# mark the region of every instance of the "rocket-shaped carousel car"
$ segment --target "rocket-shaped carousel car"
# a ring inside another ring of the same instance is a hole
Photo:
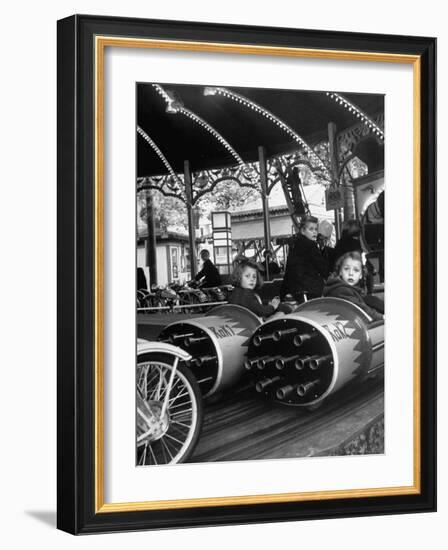
[[[228,304],[216,307],[207,314],[186,320],[172,323],[164,328],[157,339],[179,347],[188,352],[192,357],[189,366],[199,384],[203,397],[207,397],[235,385],[245,373],[244,363],[248,345],[251,337],[257,327],[261,324],[261,320],[249,310],[241,306]]]
[[[348,301],[337,298],[318,298],[303,304],[293,313],[270,320],[256,329],[249,344],[245,367],[254,380],[256,391],[270,400],[293,406],[314,406],[322,402],[326,397],[352,382],[360,382],[367,377],[382,374],[384,367],[384,321],[373,321],[362,309]]]

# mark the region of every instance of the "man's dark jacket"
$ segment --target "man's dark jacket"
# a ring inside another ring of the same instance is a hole
[[[331,251],[331,260],[330,271],[333,271],[335,269],[335,265],[338,259],[346,253],[356,251],[362,254],[362,247],[359,239],[355,237],[349,236],[342,236],[335,246]]]
[[[315,241],[309,239],[303,235],[299,234],[294,240],[288,255],[284,279],[281,291],[281,297],[284,298],[288,294],[296,295],[307,291],[308,298],[318,297],[322,295],[324,284],[324,280],[328,274],[328,261],[326,257],[319,249]]]
[[[206,287],[210,287],[217,286],[221,285],[221,278],[218,270],[214,264],[212,263],[210,259],[206,259],[203,264],[202,270],[198,272],[194,279],[198,281],[204,278],[202,286]]]

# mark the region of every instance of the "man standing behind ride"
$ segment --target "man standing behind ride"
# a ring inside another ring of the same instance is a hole
[[[210,259],[210,254],[208,250],[204,249],[200,252],[200,256],[203,262],[202,268],[195,277],[195,280],[201,283],[201,286],[207,288],[221,285],[221,278],[218,270],[215,266]]]
[[[287,294],[291,294],[299,303],[303,302],[306,296],[308,300],[322,296],[324,281],[328,274],[328,261],[326,257],[319,248],[317,243],[318,229],[318,221],[316,217],[308,216],[302,220],[299,233],[290,247],[286,267],[281,293],[282,300]]]
[[[350,219],[344,222],[343,227],[342,234],[334,249],[332,250],[330,266],[330,271],[334,271],[337,260],[348,252],[358,252],[362,255],[362,246],[360,240],[361,229],[358,221],[354,219]]]

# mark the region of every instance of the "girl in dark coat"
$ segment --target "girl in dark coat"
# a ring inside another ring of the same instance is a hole
[[[314,217],[308,216],[302,222],[299,235],[295,239],[290,248],[281,293],[282,299],[288,294],[290,294],[301,303],[303,301],[305,292],[308,300],[322,295],[324,285],[324,281],[328,274],[328,261],[325,255],[319,248],[317,244],[318,228],[318,220]]]
[[[362,264],[362,257],[358,251],[344,253],[336,262],[335,272],[337,276],[329,278],[323,292],[324,296],[341,298],[351,302],[358,306],[370,316],[374,320],[379,320],[384,319],[384,316],[366,304],[361,291],[360,284],[362,280],[363,269]]]
[[[256,315],[260,317],[267,317],[273,314],[279,306],[280,300],[278,297],[274,297],[268,305],[264,305],[255,290],[261,286],[261,277],[257,265],[253,262],[247,259],[242,259],[236,266],[232,274],[231,282],[235,287],[229,297],[229,303],[239,305],[245,307],[251,311]]]

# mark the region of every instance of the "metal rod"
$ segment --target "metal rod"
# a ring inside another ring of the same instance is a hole
[[[262,346],[261,345],[264,340],[272,340],[273,338],[273,333],[268,333],[266,334],[258,334],[254,336],[253,341],[254,345],[258,347],[258,346]]]
[[[268,355],[261,357],[257,360],[257,367],[259,370],[263,370],[265,367],[265,361],[269,360],[270,358]]]
[[[316,331],[312,331],[314,332],[300,334],[294,337],[293,342],[293,344],[297,347],[302,346],[305,342],[309,341],[319,335],[320,334]]]
[[[291,356],[287,356],[277,360],[275,365],[278,370],[285,368],[287,364],[297,361],[301,357],[298,355],[295,355]]]
[[[137,308],[137,312],[142,311],[155,311],[170,310],[171,308],[167,306],[153,306],[155,307]]]
[[[198,384],[204,383],[204,382],[208,381],[213,380],[213,377],[208,377],[206,378],[205,378],[198,380]]]
[[[276,395],[277,399],[282,400],[293,394],[297,387],[298,386],[294,385],[290,384],[291,385],[286,385],[282,387],[277,390]]]
[[[161,420],[164,417],[168,403],[169,397],[173,383],[174,377],[176,373],[179,360],[179,357],[176,357],[174,361],[165,396],[163,403],[161,412],[160,416]]]
[[[275,355],[277,356],[273,356],[260,359],[257,364],[258,369],[262,370],[268,366],[273,363],[275,364],[277,360],[278,360],[282,359],[280,355]]]
[[[210,355],[206,356],[196,357],[191,360],[191,364],[192,364],[196,365],[200,367],[201,366],[205,363],[215,360],[216,360],[216,356],[211,356]]]
[[[169,339],[173,344],[176,340],[183,339],[190,336],[194,336],[194,333],[190,332],[188,333],[179,333],[171,334],[169,335]]]
[[[146,190],[146,215],[147,235],[145,255],[145,263],[149,268],[150,284],[149,289],[152,284],[157,284],[157,256],[156,233],[153,198],[151,190]]]
[[[195,241],[195,230],[193,214],[193,197],[192,182],[190,164],[188,160],[184,160],[184,173],[185,189],[187,201],[187,208],[188,226],[189,236],[190,258],[190,263],[191,277],[194,278],[197,272]]]
[[[276,376],[272,378],[267,378],[260,381],[256,383],[255,388],[258,393],[260,393],[266,388],[272,385],[281,380],[281,376]]]
[[[158,306],[142,308],[137,308],[137,311],[154,311],[161,310],[182,309],[204,307],[209,307],[217,305],[223,305],[229,303],[226,301],[222,301],[218,302],[207,302],[199,304],[194,304],[176,305],[171,308],[167,306]]]
[[[270,225],[269,216],[269,203],[268,199],[269,195],[268,186],[268,178],[266,156],[265,150],[263,146],[259,146],[258,151],[260,171],[260,180],[262,197],[264,230],[265,246],[265,250],[269,251],[271,247]],[[266,269],[265,276],[266,280],[269,280],[269,260],[266,256],[265,269]]]
[[[304,397],[308,392],[320,382],[320,379],[316,379],[307,383],[301,384],[297,386],[297,393],[300,397]]]
[[[198,344],[196,343],[204,342],[209,340],[209,337],[207,336],[201,336],[197,337],[186,337],[184,340],[184,345],[188,347],[188,346]]]
[[[332,358],[332,354],[327,354],[329,355],[322,356],[312,359],[310,359],[308,363],[311,370],[316,370],[320,368],[325,365],[325,366],[330,362]]]
[[[246,370],[249,370],[253,368],[251,367],[256,367],[257,365],[258,359],[248,359],[244,362],[244,366]]]
[[[289,334],[294,334],[298,332],[298,328],[294,327],[294,328],[285,329],[277,330],[273,332],[273,340],[277,342],[278,342],[284,337],[282,336],[286,336]]]
[[[336,134],[337,130],[336,126],[332,121],[328,125],[329,148],[330,154],[330,159],[331,171],[333,183],[339,187],[338,177],[339,169],[339,165],[337,155],[337,147]],[[336,239],[339,240],[341,235],[341,220],[340,209],[338,208],[334,210],[334,214],[336,235]]]
[[[221,305],[226,304],[229,302],[222,301],[219,302],[206,302],[199,304],[192,304],[176,305],[172,308],[175,309],[181,309],[192,308],[203,307],[208,306],[206,307],[217,305]]]

